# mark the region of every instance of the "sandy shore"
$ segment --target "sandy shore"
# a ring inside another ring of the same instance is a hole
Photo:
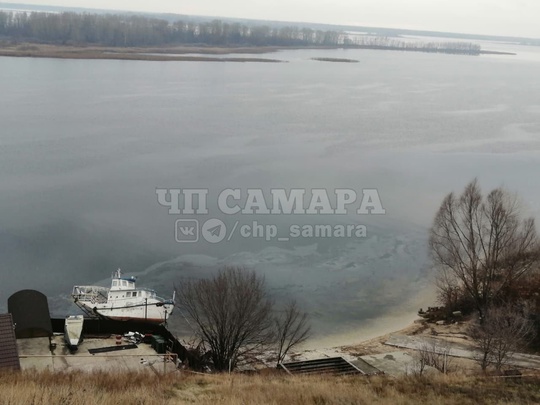
[[[322,349],[347,346],[351,347],[370,340],[408,329],[418,317],[417,313],[418,309],[426,307],[436,302],[436,292],[429,282],[425,282],[418,285],[418,293],[403,302],[400,307],[389,310],[388,314],[371,319],[365,320],[361,326],[357,326],[349,331],[320,337],[314,335],[303,345],[303,349],[308,350]]]
[[[366,321],[365,325],[362,328],[339,334],[323,337],[314,337],[304,344],[304,349],[308,350],[323,349],[331,347],[352,346],[370,340],[406,329],[411,326],[418,317],[416,314],[410,314],[404,315],[401,314],[397,315],[390,315],[375,319]]]
[[[306,348],[290,356],[292,361],[311,360],[332,357],[342,357],[347,360],[353,362],[359,358],[367,358],[368,362],[373,358],[380,358],[386,354],[394,357],[398,353],[412,362],[415,357],[415,350],[394,347],[385,343],[391,340],[392,335],[419,336],[433,338],[442,342],[451,342],[473,348],[472,342],[464,333],[467,323],[461,323],[445,325],[439,325],[427,323],[419,318],[402,329],[396,329],[384,334],[352,344],[330,347]],[[448,362],[450,370],[455,371],[459,370],[462,374],[474,374],[478,372],[478,365],[473,359],[459,358],[452,357]],[[407,365],[403,362],[402,366]]]

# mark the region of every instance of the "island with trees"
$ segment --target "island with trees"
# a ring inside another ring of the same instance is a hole
[[[407,41],[399,38],[374,35],[357,35],[344,30],[328,30],[301,25],[277,25],[263,22],[251,23],[230,22],[217,19],[209,20],[171,18],[167,19],[135,14],[106,14],[70,12],[32,12],[0,11],[0,56],[18,56],[101,59],[182,60],[239,61],[275,62],[275,60],[263,58],[237,58],[195,57],[184,54],[191,53],[216,54],[227,53],[264,53],[286,48],[345,48],[478,55],[484,52],[479,45],[468,42],[445,42]]]

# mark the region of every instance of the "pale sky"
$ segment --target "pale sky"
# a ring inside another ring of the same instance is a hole
[[[482,34],[523,36],[540,38],[540,0],[534,0],[300,0],[118,0],[6,0],[6,2],[91,8],[174,13],[185,14],[290,21],[318,22],[322,23],[404,28]]]

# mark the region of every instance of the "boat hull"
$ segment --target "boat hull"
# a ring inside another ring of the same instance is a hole
[[[82,333],[83,329],[84,319],[82,315],[76,315],[72,316],[67,316],[65,321],[64,332],[64,339],[68,348],[72,351],[77,351],[78,347],[82,341]]]
[[[127,305],[123,307],[116,307],[105,304],[94,304],[91,302],[80,302],[78,303],[85,307],[87,311],[108,319],[122,321],[139,321],[153,323],[165,323],[170,315],[173,311],[175,305],[171,304],[153,303],[133,305]]]

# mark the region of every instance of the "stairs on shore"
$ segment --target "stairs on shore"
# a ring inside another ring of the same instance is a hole
[[[285,363],[278,364],[280,368],[291,374],[315,374],[324,373],[338,375],[348,375],[359,374],[364,375],[365,373],[351,363],[341,357],[334,357],[330,358],[326,358],[313,360]]]

